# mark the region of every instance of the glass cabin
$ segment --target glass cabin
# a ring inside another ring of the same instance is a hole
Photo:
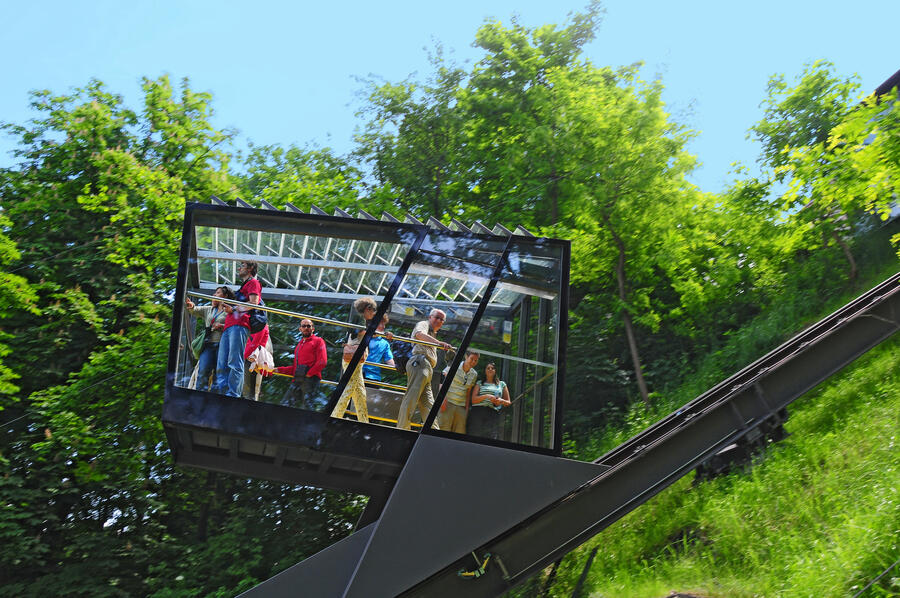
[[[234,208],[214,198],[212,203],[186,206],[162,420],[177,463],[231,473],[371,494],[381,493],[394,482],[418,433],[423,433],[553,455],[561,454],[561,411],[570,247],[568,241],[535,237],[520,227],[513,232],[500,226],[424,223],[408,216],[402,221],[386,213],[379,220],[365,212],[327,214],[315,208],[307,214],[294,207],[254,209],[240,200]],[[310,343],[310,334],[321,339],[327,361],[313,385],[294,368],[297,343]],[[237,350],[246,350],[247,342],[265,345],[277,370],[256,372]],[[254,263],[263,303],[254,305],[252,297],[227,298],[223,286],[235,292]],[[422,382],[425,359],[431,366],[431,410],[425,400],[404,399],[409,381]],[[252,314],[257,328],[264,312],[267,328],[256,333],[227,329],[247,324]],[[224,331],[217,349],[210,341],[227,311],[234,320]],[[397,428],[401,410],[413,401],[408,429]],[[460,369],[459,382],[474,382],[471,395],[451,383]],[[366,297],[377,308],[360,313],[353,305]],[[244,381],[236,389],[232,369],[241,365]],[[226,367],[209,376],[210,360]],[[477,363],[466,361],[467,352],[478,352]],[[427,337],[413,332],[425,322]],[[448,428],[455,408],[455,430]]]

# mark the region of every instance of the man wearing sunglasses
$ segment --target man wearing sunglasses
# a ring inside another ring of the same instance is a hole
[[[398,418],[397,428],[410,429],[411,419],[417,405],[423,422],[427,417],[434,403],[431,381],[434,368],[437,363],[437,347],[429,345],[415,344],[412,350],[412,355],[406,366],[406,370],[408,377],[407,389],[402,401]],[[437,345],[445,350],[450,348],[450,344],[437,340],[436,335],[444,323],[447,315],[442,310],[432,309],[428,319],[418,322],[413,329],[412,338]]]
[[[300,325],[301,338],[295,348],[293,365],[276,367],[275,372],[293,376],[293,380],[282,400],[282,404],[311,410],[319,410],[324,406],[316,403],[317,391],[321,378],[321,373],[327,362],[326,344],[322,338],[314,334],[314,325],[309,319],[302,319]]]

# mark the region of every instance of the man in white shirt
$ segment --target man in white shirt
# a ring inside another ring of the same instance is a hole
[[[424,422],[433,406],[434,400],[430,382],[437,362],[437,350],[435,346],[415,344],[412,350],[412,356],[405,367],[408,377],[407,389],[399,410],[397,427],[401,429],[410,429],[410,423],[416,405]],[[451,345],[436,338],[437,333],[444,323],[447,315],[442,310],[434,309],[430,312],[429,319],[418,322],[413,330],[412,338],[437,345],[446,351]]]

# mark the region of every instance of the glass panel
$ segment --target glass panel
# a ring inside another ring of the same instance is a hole
[[[555,404],[559,347],[559,311],[561,284],[561,246],[535,240],[513,242],[504,270],[484,315],[474,331],[468,350],[480,355],[466,359],[454,376],[455,384],[447,378],[447,405],[438,420],[442,430],[460,433],[464,430],[467,436],[547,448],[552,448],[552,411]],[[472,384],[468,401],[464,388]]]
[[[365,407],[369,423],[417,430],[428,415],[427,387],[433,400],[445,384],[449,407],[439,413],[438,428],[476,439],[487,439],[552,449],[560,347],[560,304],[564,287],[562,243],[516,236],[511,243],[507,261],[480,321],[473,321],[508,238],[428,229],[410,225],[323,217],[268,215],[258,217],[220,213],[198,219],[186,269],[186,293],[194,308],[181,310],[175,385],[329,413],[351,420],[365,419],[360,412]],[[266,335],[250,337],[245,313],[241,323],[221,331],[222,307],[213,295],[222,287],[237,291],[245,263],[255,262],[268,320],[267,337],[276,372],[263,378],[251,372],[245,357]],[[389,319],[384,333],[363,346],[359,340],[373,312],[358,313],[352,303],[365,296],[382,303],[413,244],[424,231],[424,239],[386,312]],[[295,349],[300,342],[318,344],[328,357],[319,382],[295,374]],[[480,391],[473,397],[454,387],[447,369],[472,325],[471,347],[480,354],[460,368],[463,382]],[[346,363],[357,353],[364,362],[358,373],[347,375],[347,388],[339,397],[336,393]],[[209,340],[194,355],[190,345],[208,323],[215,321]],[[414,338],[417,331],[437,340],[441,346]],[[447,419],[453,404],[462,409],[457,421]],[[226,367],[210,378],[218,363]]]
[[[352,307],[353,301],[365,295],[379,301],[387,291],[418,233],[414,227],[377,222],[354,225],[352,220],[336,223],[332,220],[284,218],[274,226],[269,215],[257,231],[239,215],[230,220],[218,214],[215,225],[199,224],[194,228],[196,253],[188,260],[185,292],[192,308],[182,310],[179,350],[176,360],[175,384],[179,386],[321,411],[327,407],[330,395],[341,379],[343,346],[352,332],[365,323]],[[238,320],[217,297],[239,289],[242,275],[241,265],[255,262],[268,322],[264,332],[250,334],[247,312]],[[322,341],[305,341],[322,347],[328,360],[318,377],[296,376],[295,349],[306,334],[316,336]],[[265,377],[249,371],[251,364],[244,358],[262,343],[270,351],[276,370]],[[192,352],[191,342],[207,330],[209,339]],[[218,362],[226,366],[215,372]],[[300,324],[312,324],[307,330]]]
[[[462,340],[489,279],[493,266],[488,260],[497,260],[505,242],[487,242],[473,237],[429,230],[422,245],[422,249],[412,262],[387,312],[389,319],[386,330],[394,337],[390,340],[376,340],[369,344],[368,365],[363,372],[369,417],[372,422],[414,430],[419,430],[440,387],[440,373],[447,365],[446,350],[415,338],[417,331],[452,345]],[[377,362],[386,360],[393,357],[396,368],[377,367]],[[431,318],[432,309],[441,311]],[[410,386],[414,389],[405,397]]]

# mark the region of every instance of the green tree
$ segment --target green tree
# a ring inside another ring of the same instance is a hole
[[[774,75],[768,81],[766,99],[761,103],[764,110],[763,119],[753,125],[748,135],[761,143],[763,149],[759,160],[762,165],[776,170],[775,175],[778,180],[782,180],[787,172],[777,170],[789,162],[789,148],[820,144],[825,144],[832,130],[846,115],[860,86],[858,78],[841,79],[834,72],[834,65],[827,61],[820,60],[806,66],[794,85],[790,85],[783,74]]]
[[[144,81],[144,109],[142,116],[125,106],[121,97],[110,92],[97,80],[69,95],[55,96],[48,91],[34,92],[32,105],[38,115],[29,125],[5,124],[4,129],[19,139],[18,166],[0,171],[0,208],[11,221],[10,236],[22,254],[12,266],[32,284],[39,297],[40,317],[25,310],[9,316],[6,328],[13,336],[9,344],[22,355],[21,368],[30,375],[22,381],[24,393],[61,382],[81,365],[106,334],[116,333],[126,327],[151,297],[160,300],[174,285],[174,257],[177,252],[184,203],[228,190],[226,154],[213,149],[226,138],[202,119],[209,117],[209,95],[193,93],[184,81],[180,100],[175,100],[167,77]]]
[[[459,213],[461,197],[467,192],[458,160],[464,142],[462,134],[465,119],[457,98],[465,73],[446,59],[439,45],[430,58],[434,73],[425,82],[419,83],[410,79],[397,83],[383,82],[372,79],[366,81],[365,103],[356,115],[368,120],[355,137],[357,145],[354,156],[367,166],[373,180],[369,200],[384,197],[385,193],[395,196],[395,204],[420,218],[431,216],[443,221]]]
[[[465,86],[459,93],[459,103],[465,114],[465,136],[460,148],[469,194],[466,204],[468,217],[494,219],[499,222],[521,223],[527,228],[553,225],[571,216],[567,211],[576,192],[571,187],[573,178],[585,178],[595,165],[580,163],[573,148],[574,136],[571,91],[558,89],[557,85],[570,76],[589,86],[609,84],[615,75],[609,70],[596,71],[582,56],[584,46],[595,38],[602,14],[599,2],[592,2],[585,13],[574,14],[565,28],[549,25],[532,29],[522,26],[514,18],[510,28],[498,22],[486,22],[477,32],[474,46],[485,50],[485,56],[477,62]]]
[[[10,264],[19,261],[20,255],[13,241],[5,234],[0,232],[0,267],[5,268],[0,273],[0,322],[4,321],[14,313],[24,311],[36,315],[40,314],[39,310],[36,305],[37,295],[24,277],[18,275],[14,271],[5,271]],[[13,382],[20,377],[9,366],[2,364],[2,358],[9,354],[10,348],[3,342],[11,338],[10,334],[0,329],[0,395],[12,395],[19,391],[19,387]],[[9,231],[12,222],[0,213],[0,231]]]
[[[771,169],[773,178],[778,181],[790,180],[790,191],[784,195],[784,208],[795,225],[793,240],[794,249],[813,249],[833,244],[840,249],[848,265],[848,277],[851,282],[856,280],[858,268],[849,240],[855,229],[856,210],[846,211],[853,199],[840,204],[820,194],[821,187],[811,183],[814,177],[824,181],[831,178],[830,170],[833,160],[825,156],[833,150],[828,141],[834,129],[853,109],[853,96],[860,86],[856,78],[842,79],[834,73],[834,65],[825,61],[818,61],[806,67],[792,87],[787,83],[783,75],[772,76],[768,84],[764,118],[751,128],[751,133],[763,146],[760,163]],[[812,162],[817,163],[816,177],[794,176],[801,168],[807,176]]]
[[[0,172],[0,207],[3,213],[0,259],[9,268],[0,287],[4,330],[17,358],[11,369],[21,376],[18,393],[0,397],[5,425],[0,441],[0,498],[7,507],[0,514],[0,596],[159,596],[234,595],[346,534],[361,506],[359,498],[173,467],[159,418],[172,309],[170,303],[185,202],[234,193],[225,145],[230,135],[209,125],[211,95],[194,93],[185,80],[178,95],[165,77],[144,82],[143,111],[134,111],[96,80],[68,95],[34,94],[35,119],[24,125],[4,125],[19,140],[18,165]],[[4,384],[12,379],[4,369]]]
[[[358,204],[362,184],[360,172],[326,148],[306,150],[295,147],[284,148],[279,146],[253,146],[243,165],[246,171],[234,177],[236,184],[245,198],[265,201],[282,210],[289,203],[301,209],[307,210],[313,205],[329,212],[336,208],[347,209]],[[374,203],[365,207],[375,211],[385,206]]]
[[[362,505],[358,497],[173,467],[159,418],[168,340],[168,322],[148,318],[106,341],[68,382],[30,395],[28,419],[4,440],[2,456],[5,474],[0,480],[0,495],[9,507],[0,513],[0,596],[229,596],[258,583],[347,534]]]
[[[833,127],[825,143],[797,147],[791,150],[788,163],[783,167],[793,176],[786,196],[786,205],[815,204],[817,213],[837,216],[827,232],[837,241],[841,241],[837,234],[848,229],[852,231],[852,224],[863,214],[870,214],[884,220],[888,218],[897,197],[897,182],[900,178],[900,144],[897,133],[900,120],[896,87],[883,97],[869,96],[847,114],[841,122]],[[851,279],[855,278],[855,266],[852,261]],[[849,249],[845,243],[840,246],[848,253]]]
[[[679,223],[690,215],[697,194],[684,178],[695,162],[683,149],[689,134],[668,118],[661,100],[662,84],[641,82],[636,67],[616,70],[594,68],[575,71],[555,71],[551,79],[555,93],[566,98],[568,158],[582,167],[569,176],[564,218],[558,225],[541,229],[573,239],[572,283],[583,286],[591,293],[613,292],[605,308],[620,319],[638,390],[645,403],[649,400],[649,389],[644,379],[636,324],[657,332],[663,314],[670,309],[665,298],[670,284],[665,246],[681,242]]]

